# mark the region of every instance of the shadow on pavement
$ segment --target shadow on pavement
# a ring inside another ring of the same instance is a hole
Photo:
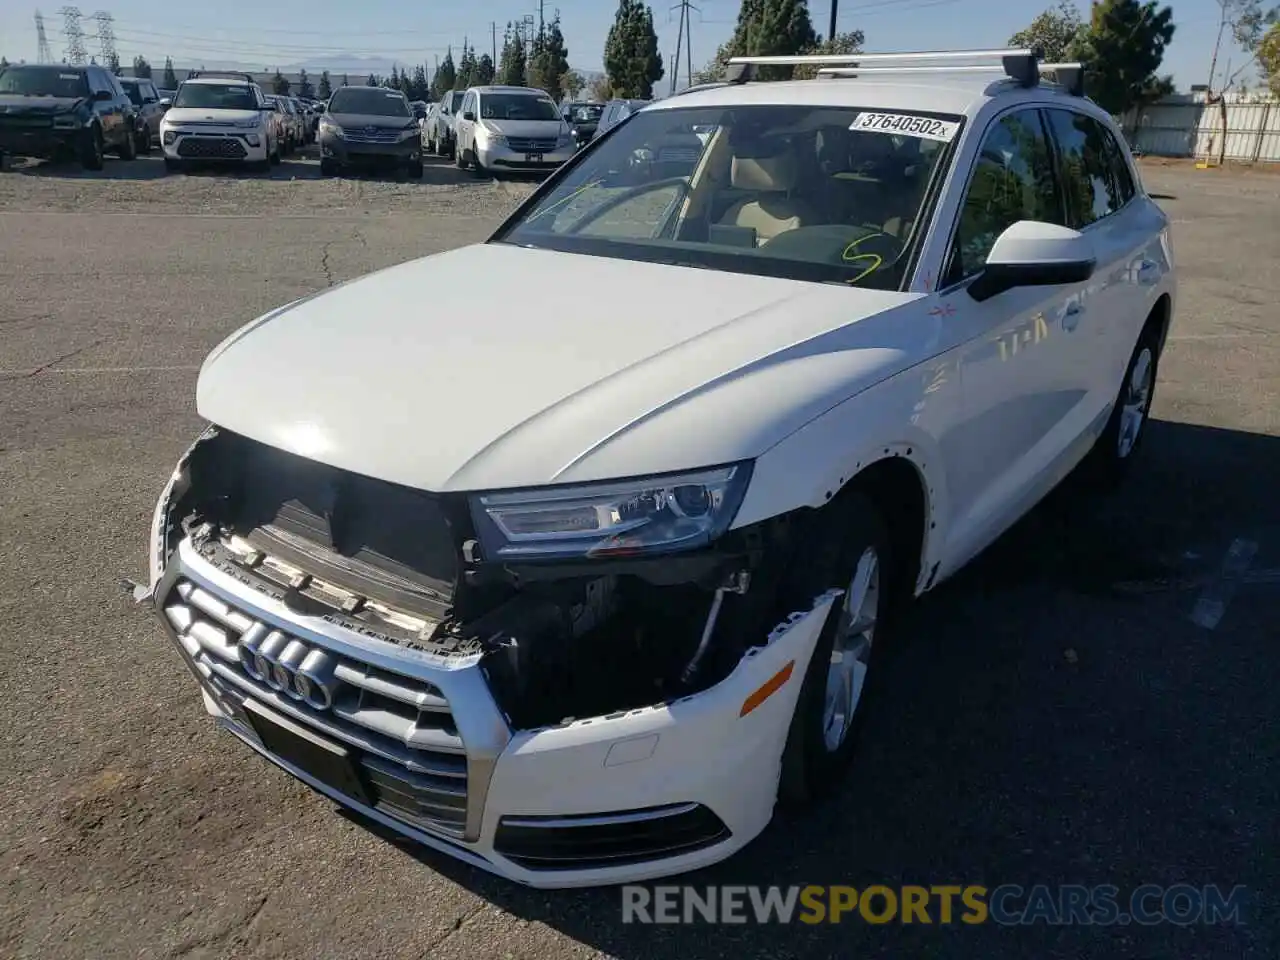
[[[1124,584],[1214,573],[1232,537],[1251,536],[1260,544],[1258,565],[1280,567],[1280,553],[1263,556],[1280,535],[1280,438],[1153,420],[1139,461],[1123,490],[1099,498],[1075,475],[967,569],[909,610],[866,719],[859,754],[839,793],[802,817],[779,815],[761,837],[729,862],[661,884],[888,885],[1116,884],[1124,897],[1140,884],[1246,885],[1251,891],[1245,926],[1022,927],[939,925],[936,901],[930,908],[935,923],[870,925],[855,914],[839,925],[624,926],[618,888],[540,892],[520,887],[408,844],[356,817],[391,843],[517,917],[539,922],[617,958],[852,956],[950,957],[1241,956],[1276,934],[1274,914],[1256,905],[1280,888],[1276,859],[1260,857],[1259,838],[1275,833],[1275,757],[1254,754],[1259,744],[1280,744],[1274,617],[1278,584],[1243,587],[1219,630],[1205,631],[1188,618],[1197,591],[1172,587],[1136,594]]]
[[[52,161],[25,160],[10,161],[5,173],[36,177],[81,180],[145,181],[163,178],[166,173],[159,148],[153,148],[152,153],[130,161],[121,160],[109,154],[105,159],[104,166],[100,171],[85,170],[75,159]]]

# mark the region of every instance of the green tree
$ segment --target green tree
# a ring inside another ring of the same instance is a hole
[[[152,74],[152,68],[148,61],[143,56],[139,55],[133,59],[133,76],[141,78],[151,78]]]
[[[9,63],[4,56],[0,55],[0,71],[8,67]]]
[[[478,62],[474,49],[464,41],[463,51],[458,63],[457,74],[455,82],[455,88],[464,90],[475,85],[475,78]]]
[[[410,83],[410,99],[415,100],[428,100],[430,92],[424,64],[418,64],[415,67],[412,79]]]
[[[560,93],[563,98],[570,100],[576,100],[581,92],[586,86],[586,82],[582,74],[574,70],[568,70],[561,76]]]
[[[456,78],[456,68],[450,48],[446,53],[445,57],[440,63],[433,76],[431,86],[433,100],[440,100],[445,93],[453,89]]]
[[[397,68],[393,63],[391,73],[381,79],[381,86],[385,88],[394,89],[398,89],[399,79]]]
[[[476,85],[488,85],[494,82],[496,71],[495,65],[490,54],[486,54],[481,55],[477,61],[474,80]]]
[[[530,85],[544,90],[554,99],[559,99],[563,93],[563,79],[570,71],[568,60],[568,51],[562,31],[558,12],[541,32],[535,44],[535,54],[529,66]]]
[[[1025,28],[1013,34],[1008,43],[1013,47],[1041,47],[1045,62],[1064,62],[1077,46],[1085,27],[1078,9],[1071,0],[1059,0],[1058,5],[1042,12]]]
[[[287,95],[290,90],[290,81],[277,69],[272,79],[272,88],[274,93],[280,95]]]
[[[176,89],[178,82],[171,58],[166,57],[162,81],[164,88],[171,90]]]
[[[378,86],[379,82],[377,77],[375,73],[370,73],[367,78],[366,83],[369,86]]]
[[[522,86],[526,85],[527,75],[526,53],[523,35],[519,29],[509,22],[504,37],[504,42],[497,70],[497,82],[501,84]]]
[[[299,73],[297,96],[311,100],[314,96],[314,88],[305,69],[300,68]]]
[[[1257,48],[1257,60],[1262,80],[1267,84],[1273,96],[1280,97],[1280,21],[1272,25],[1261,38]]]
[[[341,85],[344,87],[350,86],[349,75],[345,72],[342,77]]]
[[[788,55],[809,52],[818,46],[818,38],[813,28],[806,0],[743,0],[733,35],[717,51],[711,62],[694,79],[699,82],[721,80],[729,58],[737,56]],[[757,72],[760,79],[791,79],[794,75],[795,67],[764,67]],[[861,31],[852,31],[857,36]]]
[[[120,60],[118,54],[113,51],[107,59],[106,68],[114,75],[120,75]]]
[[[613,89],[607,74],[601,74],[594,77],[592,81],[588,84],[589,95],[592,100],[599,102],[607,101],[613,97]]]
[[[332,85],[328,70],[323,70],[317,88],[317,98],[327,101],[332,94]]]
[[[840,55],[847,55],[861,52],[865,37],[862,30],[854,30],[844,33],[837,34],[834,39],[821,42],[803,52],[809,54]],[[795,67],[793,79],[808,79],[816,77],[818,67]]]
[[[658,49],[651,8],[641,0],[619,0],[615,21],[607,36],[604,52],[604,64],[612,92],[618,97],[648,99],[652,97],[653,85],[664,76],[663,59]]]
[[[1170,6],[1161,8],[1155,0],[1101,0],[1093,6],[1091,20],[1070,53],[1085,64],[1087,90],[1094,101],[1117,117],[1173,91],[1173,79],[1156,75],[1175,30]]]

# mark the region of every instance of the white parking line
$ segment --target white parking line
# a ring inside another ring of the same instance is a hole
[[[1258,549],[1258,543],[1237,538],[1230,546],[1223,561],[1219,575],[1205,587],[1192,610],[1190,617],[1195,624],[1210,630],[1215,629],[1225,614],[1226,608],[1240,579],[1245,575]]]
[[[200,364],[187,365],[144,366],[50,368],[41,370],[37,368],[17,369],[0,369],[0,377],[17,377],[30,376],[38,372],[41,376],[72,375],[127,374],[153,372],[184,372],[199,371]]]

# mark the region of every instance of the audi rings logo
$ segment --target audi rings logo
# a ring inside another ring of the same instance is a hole
[[[275,690],[319,710],[329,709],[339,684],[334,675],[339,660],[325,650],[307,645],[278,631],[272,631],[259,641],[242,641],[239,646],[239,657],[244,670],[253,678]]]

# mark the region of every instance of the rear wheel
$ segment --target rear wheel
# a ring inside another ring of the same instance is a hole
[[[824,531],[815,549],[804,558],[795,572],[797,597],[815,597],[832,588],[844,591],[829,614],[806,671],[784,752],[779,797],[786,804],[797,805],[816,800],[834,788],[852,758],[878,662],[884,655],[886,619],[895,581],[892,547],[884,522],[870,501],[857,491],[848,491],[823,509],[822,522],[814,528]]]
[[[130,161],[136,159],[137,153],[136,132],[130,132],[123,138],[117,151],[117,155],[121,160]]]
[[[466,169],[467,165],[464,152],[455,141],[453,147],[454,158],[455,166],[459,169]]]

